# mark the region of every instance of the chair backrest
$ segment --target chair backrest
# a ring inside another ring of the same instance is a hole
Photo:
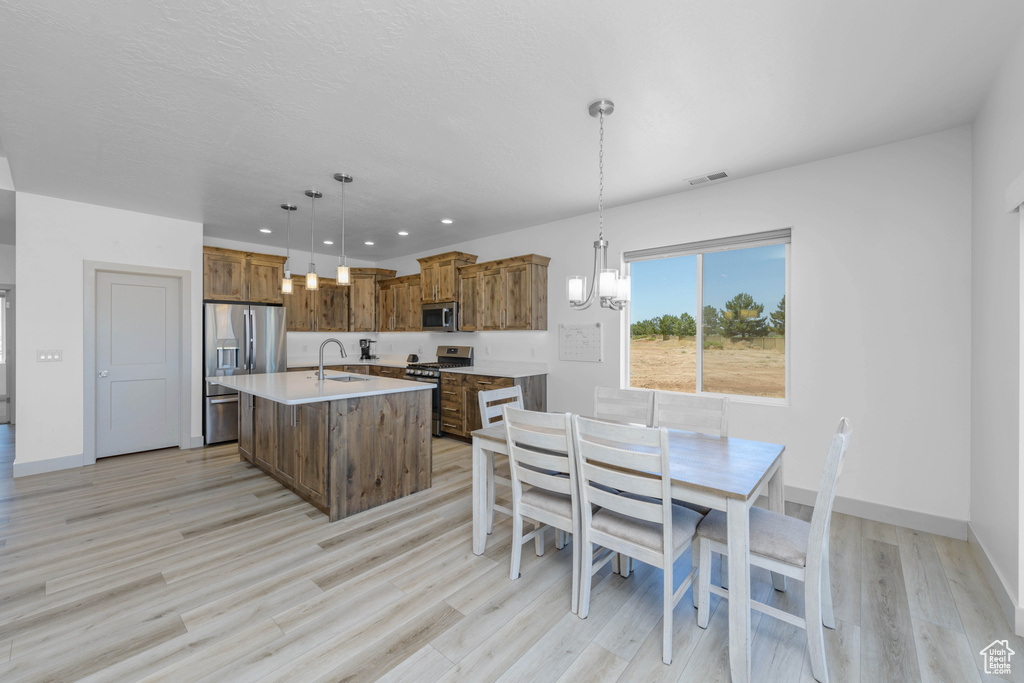
[[[728,398],[697,396],[675,392],[657,391],[654,394],[654,411],[653,426],[684,430],[706,434],[728,437]]]
[[[595,388],[593,417],[600,419],[608,419],[620,422],[636,423],[648,427],[652,426],[654,391],[646,389],[618,389],[599,386]]]
[[[549,413],[523,410],[507,404],[503,406],[503,419],[507,439],[513,495],[517,501],[521,498],[523,484],[558,493],[570,495],[575,510],[577,494],[576,485],[576,466],[570,414]]]
[[[518,384],[511,387],[478,392],[478,399],[482,426],[485,427],[502,421],[502,410],[505,405],[520,409],[524,408],[522,389]]]
[[[852,431],[849,421],[846,417],[840,419],[836,433],[832,437],[812,515],[810,532],[808,542],[808,558],[821,556],[825,538],[829,531],[832,511],[838,480],[842,470]]]
[[[663,429],[616,424],[574,416],[574,432],[583,524],[590,526],[592,514],[591,504],[631,518],[663,524],[663,550],[670,553],[672,549],[672,505],[668,431]],[[608,489],[618,490],[618,494]]]

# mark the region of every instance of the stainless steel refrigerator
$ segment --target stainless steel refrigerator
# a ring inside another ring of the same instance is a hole
[[[206,303],[204,307],[204,348],[205,378],[250,374],[285,372],[287,368],[286,337],[286,311],[285,307],[254,304]],[[204,380],[204,436],[207,444],[238,439],[238,393]]]

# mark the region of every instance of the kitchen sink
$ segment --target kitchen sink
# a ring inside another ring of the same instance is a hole
[[[325,376],[324,379],[332,381],[349,382],[353,382],[366,381],[370,378],[366,377],[361,377],[345,375],[346,376]]]

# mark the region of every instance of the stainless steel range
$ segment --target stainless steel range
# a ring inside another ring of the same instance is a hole
[[[466,346],[438,346],[436,352],[438,360],[434,362],[412,363],[407,366],[406,373],[406,380],[426,382],[433,384],[432,397],[432,431],[435,436],[441,436],[441,405],[440,374],[443,369],[467,367],[473,365],[473,348]]]

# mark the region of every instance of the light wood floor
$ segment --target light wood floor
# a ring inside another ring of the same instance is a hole
[[[434,440],[434,488],[335,524],[251,466],[239,462],[234,445],[181,452],[176,449],[107,459],[91,467],[10,480],[11,431],[0,427],[0,680],[194,680],[591,681],[728,681],[727,610],[715,596],[709,629],[698,629],[689,595],[675,609],[674,663],[661,664],[661,582],[658,572],[642,565],[628,580],[602,571],[596,579],[589,619],[581,620],[569,612],[570,550],[556,551],[549,535],[547,552],[539,558],[525,548],[521,580],[509,581],[510,523],[501,516],[483,557],[471,553],[470,448],[449,440]],[[833,575],[838,629],[828,633],[829,668],[834,681],[981,681],[979,650],[995,639],[1009,638],[1013,650],[1024,654],[1024,645],[1010,630],[965,543],[837,514],[833,524]],[[811,681],[803,631],[756,613],[752,624],[754,681]],[[801,584],[791,581],[788,593],[774,592],[767,575],[755,571],[753,595],[774,605],[802,611]],[[790,513],[806,517],[811,510],[794,505]],[[1023,660],[1014,680],[1024,679]]]

